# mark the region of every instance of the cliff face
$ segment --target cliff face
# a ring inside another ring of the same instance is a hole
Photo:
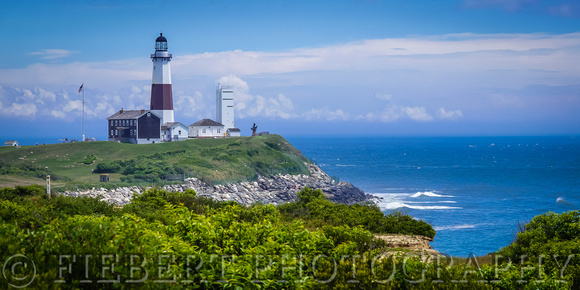
[[[197,178],[186,179],[183,184],[162,186],[162,189],[169,191],[177,191],[182,192],[188,189],[194,189],[199,196],[204,196],[223,201],[234,201],[247,205],[258,202],[264,203],[279,204],[290,202],[297,199],[297,192],[304,187],[319,189],[332,201],[339,203],[351,204],[365,201],[373,197],[366,194],[358,188],[347,182],[334,183],[332,179],[317,166],[305,163],[311,175],[273,175],[268,177],[260,176],[257,181],[233,183],[213,186]],[[135,187],[126,187],[109,190],[103,188],[84,191],[65,191],[63,195],[76,196],[87,196],[96,197],[100,196],[101,200],[107,201],[115,204],[122,205],[129,203],[134,194],[140,194],[148,188]]]

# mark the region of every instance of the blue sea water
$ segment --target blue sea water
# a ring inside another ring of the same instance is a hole
[[[416,218],[429,222],[437,232],[435,239],[431,244],[438,251],[454,256],[483,255],[496,251],[512,242],[516,232],[518,222],[527,222],[537,215],[550,211],[559,213],[580,208],[580,137],[552,136],[548,137],[293,137],[286,138],[306,156],[317,163],[326,173],[352,183],[366,192],[384,198],[378,203],[385,213],[401,209]]]

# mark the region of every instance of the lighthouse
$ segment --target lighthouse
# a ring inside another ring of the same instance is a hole
[[[161,117],[161,124],[170,122],[174,122],[174,117],[172,91],[170,67],[170,62],[172,58],[172,55],[168,53],[167,39],[161,33],[155,42],[155,53],[151,55],[153,66],[151,97],[150,110]]]

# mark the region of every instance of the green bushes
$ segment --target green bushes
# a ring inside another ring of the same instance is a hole
[[[520,261],[524,260],[531,265],[536,265],[541,264],[547,273],[558,273],[562,270],[562,274],[573,275],[575,287],[580,287],[580,211],[575,210],[558,214],[550,212],[535,217],[528,223],[523,226],[523,231],[518,233],[514,242],[510,245],[499,250],[498,254],[513,261]]]
[[[47,168],[38,165],[34,165],[31,163],[26,161],[15,163],[7,163],[0,161],[0,175],[18,175],[43,178],[51,173]]]
[[[87,155],[82,162],[83,164],[90,165],[97,159],[97,157],[91,154],[92,155]]]
[[[121,168],[121,166],[116,162],[101,162],[100,164],[99,162],[93,172],[96,173],[116,173],[120,172]]]
[[[381,211],[379,207],[372,203],[351,205],[337,204],[327,200],[324,195],[320,190],[313,190],[309,188],[304,188],[299,194],[298,202],[285,204],[278,207],[286,220],[299,219],[305,220],[311,227],[321,227],[326,225],[337,226],[346,225],[344,226],[355,227],[360,226],[369,231],[375,233],[388,233],[422,235],[433,238],[435,235],[435,231],[432,226],[423,221],[418,221],[407,215],[399,213],[384,215]]]
[[[400,252],[396,254],[385,252],[383,240],[376,240],[367,219],[375,218],[375,209],[369,205],[332,207],[319,191],[305,189],[296,203],[280,206],[258,204],[248,207],[231,202],[219,202],[196,195],[193,190],[182,193],[151,189],[134,198],[132,203],[120,209],[92,198],[48,197],[37,187],[22,187],[17,189],[2,189],[0,201],[0,260],[4,273],[0,277],[0,289],[26,285],[31,288],[165,288],[292,289],[301,288],[334,289],[564,289],[577,288],[577,260],[571,260],[562,275],[559,271],[566,261],[564,256],[559,256],[559,265],[530,259],[521,264],[521,255],[542,253],[563,255],[578,253],[578,212],[540,216],[527,225],[528,230],[518,236],[517,242],[501,251],[505,259],[511,258],[512,263],[478,265],[473,257],[468,258],[467,263],[455,264],[449,257],[425,263],[413,253]],[[405,224],[407,215],[397,214],[384,219],[396,218]],[[316,221],[322,225],[319,229],[307,229]],[[296,209],[295,218],[289,214],[288,209]],[[422,223],[408,223],[419,228]]]

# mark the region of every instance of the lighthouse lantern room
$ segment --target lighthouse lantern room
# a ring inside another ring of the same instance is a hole
[[[167,39],[161,33],[159,37],[157,37],[155,44],[155,53],[151,55],[151,57],[153,64],[153,70],[151,96],[150,110],[162,117],[161,124],[170,122],[174,122],[174,117],[172,91],[170,67],[170,63],[172,55],[168,53]]]

